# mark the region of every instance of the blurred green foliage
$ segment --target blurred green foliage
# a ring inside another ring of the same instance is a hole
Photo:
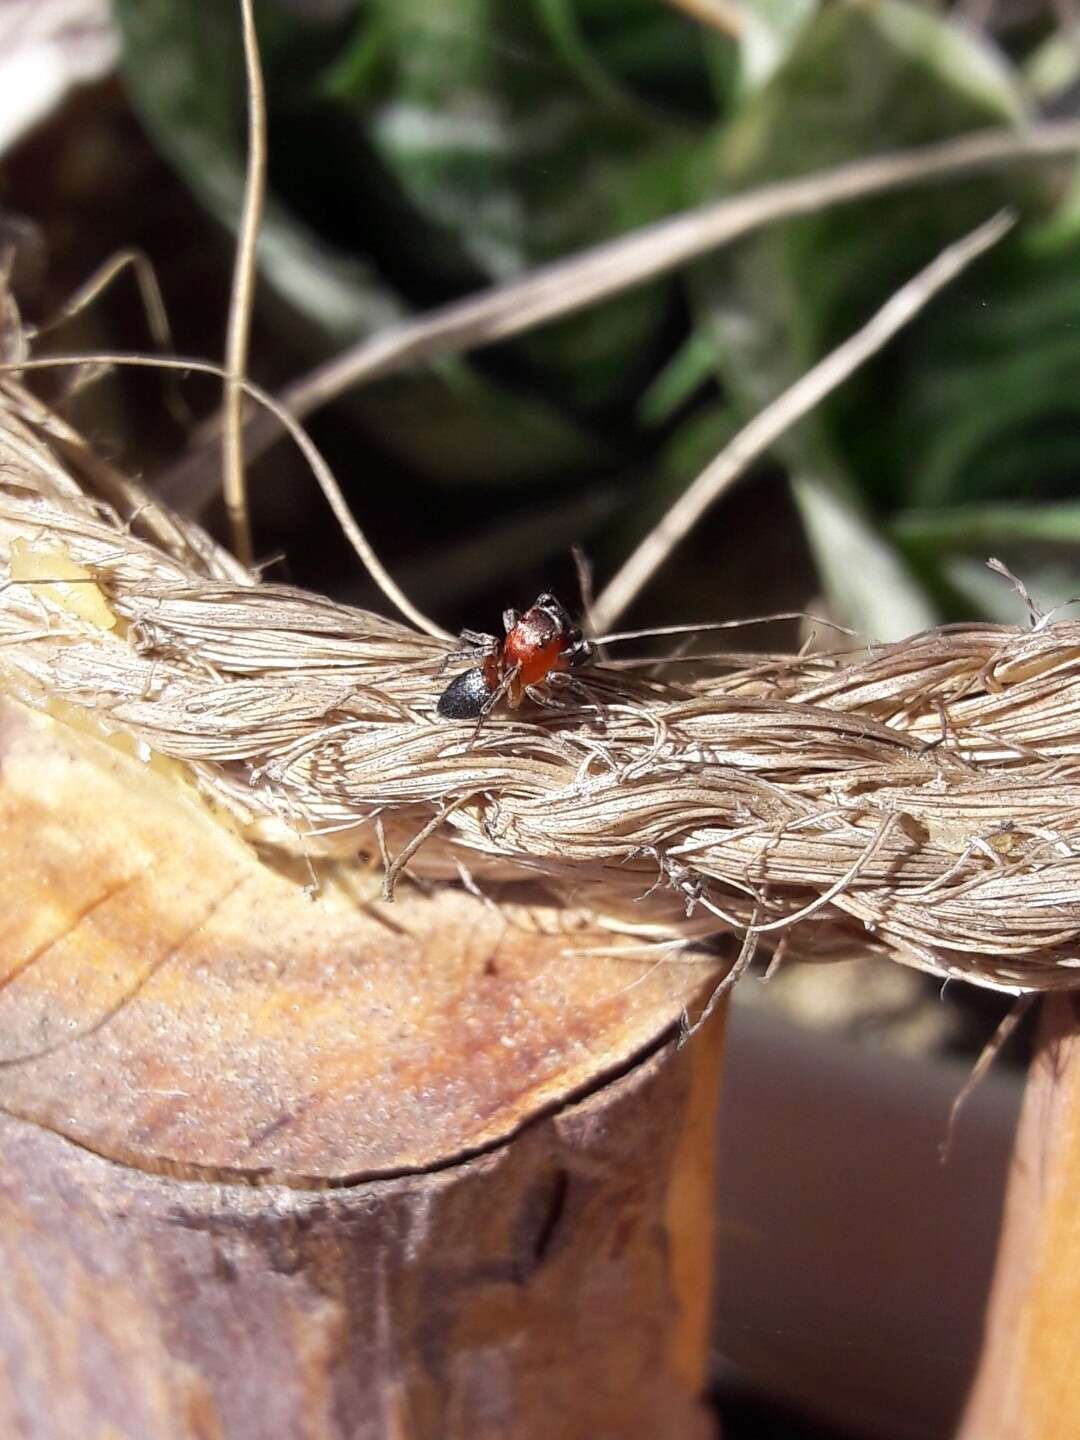
[[[262,244],[263,275],[327,351],[391,322],[728,191],[982,128],[1021,125],[1069,95],[1079,68],[1049,12],[991,36],[952,14],[899,0],[731,0],[722,31],[661,0],[262,0],[257,9],[269,100],[272,198]],[[935,302],[888,350],[786,439],[780,450],[824,584],[838,607],[873,634],[898,634],[932,618],[992,609],[1010,597],[999,581],[985,585],[980,560],[992,551],[1022,567],[1033,589],[1054,601],[1077,586],[1072,544],[1080,532],[1080,196],[1030,166],[1027,173],[939,183],[778,225],[667,279],[474,357],[445,363],[397,388],[375,421],[379,441],[429,481],[537,486],[618,464],[652,476],[655,505],[668,501],[741,421],[857,327],[933,254],[1008,199],[1025,206],[1022,229]],[[130,90],[153,136],[208,206],[232,224],[243,179],[243,69],[234,6],[187,0],[117,0]],[[629,544],[640,518],[613,532]]]

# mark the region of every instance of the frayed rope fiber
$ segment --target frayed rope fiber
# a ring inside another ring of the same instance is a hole
[[[13,381],[0,386],[0,675],[11,693],[64,714],[85,713],[183,765],[203,794],[251,838],[305,854],[367,854],[420,877],[484,887],[529,879],[611,927],[664,947],[751,931],[794,958],[870,949],[931,972],[1016,991],[1070,987],[1080,960],[1080,622],[1033,615],[1027,628],[977,624],[942,627],[887,646],[809,656],[732,655],[684,667],[634,671],[598,663],[580,671],[583,690],[562,690],[558,706],[492,714],[479,729],[436,716],[448,646],[398,623],[287,587],[258,583],[196,528],[164,512]]]

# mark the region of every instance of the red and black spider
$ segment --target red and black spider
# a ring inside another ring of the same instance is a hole
[[[516,709],[525,697],[544,703],[543,687],[551,675],[566,671],[588,659],[592,649],[559,601],[553,595],[544,592],[523,615],[511,609],[503,612],[504,638],[467,630],[462,632],[463,654],[479,656],[481,663],[455,677],[441,694],[437,704],[437,713],[445,719],[482,719],[505,697],[510,708]]]

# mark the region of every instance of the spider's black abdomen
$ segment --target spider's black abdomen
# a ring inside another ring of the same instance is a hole
[[[481,668],[475,667],[456,676],[442,693],[437,703],[437,713],[445,719],[474,719],[479,717],[491,694]]]

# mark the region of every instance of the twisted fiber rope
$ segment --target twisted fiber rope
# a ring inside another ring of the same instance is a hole
[[[0,576],[9,576],[12,541],[67,555],[91,575],[120,623],[108,631],[76,616],[49,585],[6,584],[0,592],[0,671],[18,695],[131,735],[151,754],[181,762],[202,794],[253,839],[303,852],[399,857],[423,834],[409,873],[487,887],[522,879],[537,881],[616,929],[636,929],[660,954],[709,936],[754,931],[792,956],[828,956],[858,943],[934,973],[1013,990],[1069,987],[1080,958],[1080,622],[1034,616],[1029,628],[974,624],[939,628],[892,645],[843,654],[713,656],[680,681],[685,666],[635,671],[596,664],[582,673],[584,692],[563,691],[559,707],[490,716],[473,741],[473,724],[448,724],[435,715],[447,647],[398,623],[284,586],[258,584],[195,528],[161,511],[16,384],[0,387]]]

